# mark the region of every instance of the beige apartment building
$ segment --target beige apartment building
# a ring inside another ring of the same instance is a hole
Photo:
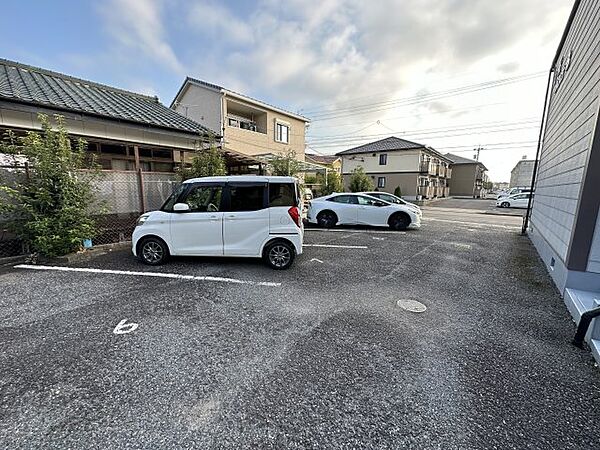
[[[381,191],[393,193],[398,186],[401,190],[402,197],[411,200],[423,200],[449,196],[449,181],[451,177],[450,160],[446,157],[431,147],[392,136],[384,139],[337,153],[342,159],[342,174],[345,189],[348,189],[352,173],[356,168],[361,167],[373,181],[374,187]]]
[[[293,150],[300,161],[304,161],[305,141],[305,130],[310,120],[300,115],[295,114],[217,85],[189,77],[187,77],[172,103],[171,108],[186,117],[222,135],[221,145],[226,154],[246,155],[246,167],[240,167],[240,172],[249,171],[253,163],[258,164],[265,161],[264,155],[283,154]]]
[[[463,157],[448,153],[445,156],[452,161],[453,176],[449,184],[450,188],[450,195],[455,196],[479,198],[485,197],[485,192],[484,184],[487,180],[487,169],[485,165],[479,161]]]

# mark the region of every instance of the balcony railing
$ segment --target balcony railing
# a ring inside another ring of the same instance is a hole
[[[421,162],[420,165],[419,171],[422,173],[430,172],[429,171],[429,163],[427,162]]]

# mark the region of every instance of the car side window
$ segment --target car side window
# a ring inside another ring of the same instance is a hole
[[[377,200],[367,198],[367,197],[358,196],[357,198],[358,200],[358,204],[360,205],[364,205],[375,206],[375,202],[376,204]]]
[[[200,185],[192,188],[188,193],[184,201],[190,206],[190,212],[217,212],[221,210],[222,187],[216,186],[204,186]]]
[[[340,195],[331,198],[328,200],[334,202],[348,204],[358,204],[358,200],[357,200],[356,196],[346,195]]]
[[[381,195],[377,197],[379,198],[390,203],[392,203],[401,204],[399,200],[394,197],[387,195]]]
[[[244,186],[229,185],[230,199],[230,211],[234,212],[245,211],[255,211],[263,209],[266,207],[265,202],[265,195],[266,185],[242,185]]]
[[[298,206],[296,198],[296,194],[295,183],[269,183],[269,207],[288,206],[286,207],[294,206]]]

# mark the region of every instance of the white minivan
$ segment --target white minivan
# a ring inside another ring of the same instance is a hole
[[[155,265],[161,264],[170,256],[207,256],[262,257],[267,265],[275,269],[286,269],[291,266],[296,255],[301,255],[304,232],[300,208],[302,204],[298,180],[292,177],[268,176],[222,176],[190,179],[181,184],[159,210],[146,213],[139,218],[132,237],[132,252],[146,264]]]

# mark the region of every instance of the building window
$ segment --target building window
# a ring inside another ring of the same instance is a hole
[[[275,139],[277,142],[284,143],[289,143],[289,135],[290,129],[289,125],[283,123],[277,122],[276,123],[275,135]]]
[[[387,163],[387,154],[380,154],[379,157],[379,165],[386,165]]]
[[[385,188],[386,177],[378,177],[378,181],[377,186],[379,188]],[[384,156],[383,154],[382,156]]]

